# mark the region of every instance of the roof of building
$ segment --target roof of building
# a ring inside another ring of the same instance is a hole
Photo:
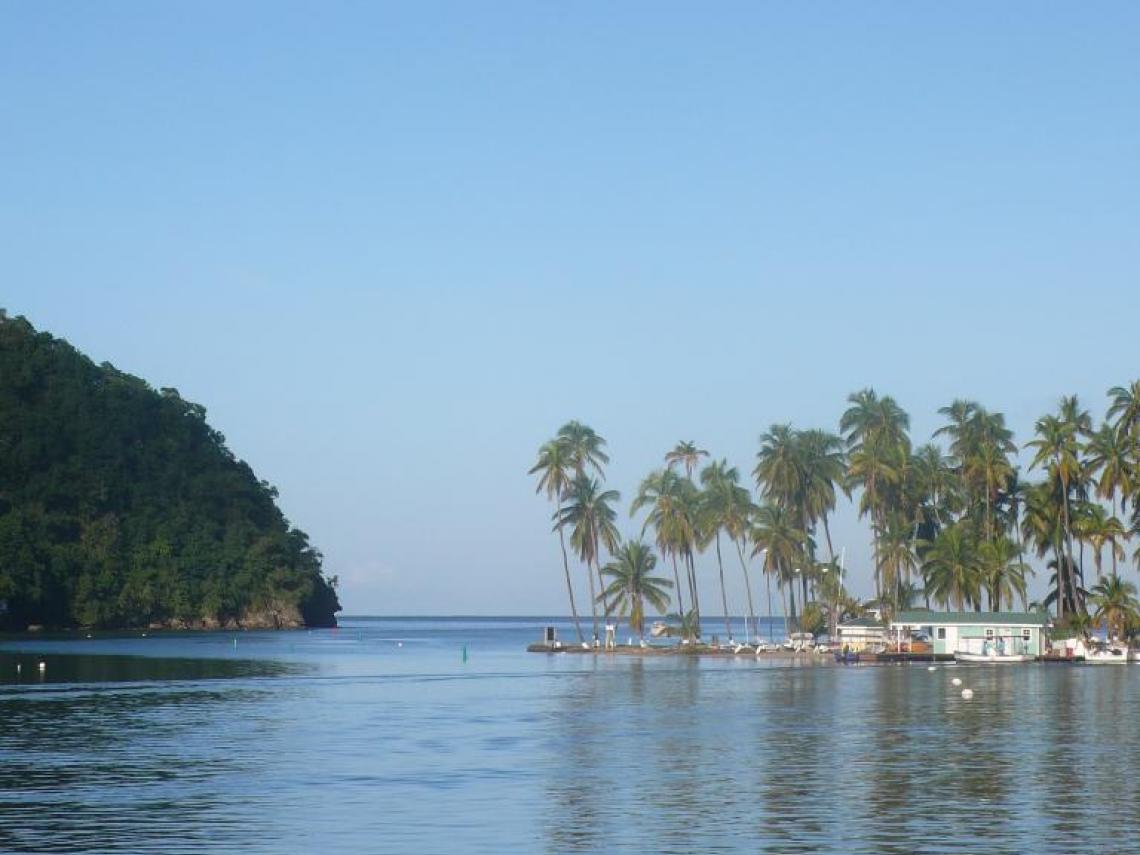
[[[901,611],[892,621],[892,625],[994,625],[1045,626],[1049,621],[1049,615],[1043,612],[940,612],[924,610]]]
[[[860,617],[845,621],[838,626],[841,628],[868,628],[885,629],[884,625],[879,621],[871,617]]]

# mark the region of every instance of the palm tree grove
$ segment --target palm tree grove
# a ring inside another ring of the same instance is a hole
[[[1060,629],[1084,635],[1097,626],[1122,639],[1140,631],[1137,587],[1120,575],[1126,561],[1140,566],[1140,548],[1131,549],[1131,539],[1140,532],[1140,381],[1109,389],[1103,418],[1098,424],[1076,396],[1060,398],[1056,411],[1037,418],[1032,437],[1016,439],[1002,414],[971,400],[954,400],[938,411],[943,423],[928,441],[915,446],[907,412],[891,397],[867,388],[851,394],[835,431],[775,424],[761,434],[749,473],[688,440],[663,453],[660,467],[646,474],[626,506],[617,490],[606,488],[606,440],[591,427],[571,420],[540,446],[531,474],[552,508],[552,531],[560,546],[560,568],[579,644],[587,640],[574,580],[589,591],[590,634],[597,643],[600,619],[627,617],[630,630],[643,640],[646,610],[670,616],[680,635],[693,643],[720,629],[704,625],[696,556],[707,552],[715,563],[717,601],[710,607],[730,642],[734,633],[728,615],[744,615],[749,637],[759,637],[757,614],[774,615],[777,603],[792,629],[834,633],[837,623],[876,611],[884,618],[915,607],[965,611],[1045,611]],[[828,525],[841,497],[852,502],[869,529],[871,567],[845,569]],[[730,603],[724,579],[741,573],[745,602]],[[861,601],[850,594],[848,583],[859,572],[875,594]],[[624,509],[640,536],[623,541],[616,521]],[[1028,583],[1038,573],[1044,574],[1045,596],[1031,601]]]

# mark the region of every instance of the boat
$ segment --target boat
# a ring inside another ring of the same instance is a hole
[[[813,649],[814,643],[814,637],[813,633],[798,632],[789,635],[788,639],[783,642],[783,649],[796,652],[809,652]]]
[[[672,627],[662,621],[656,621],[651,625],[650,632],[651,637],[660,637],[670,635],[672,632]]]
[[[1122,646],[1098,643],[1086,652],[1084,661],[1088,664],[1110,664],[1114,665],[1127,664],[1130,658],[1128,650]]]
[[[1012,644],[1008,650],[1004,639],[991,640],[987,638],[982,644],[980,650],[956,650],[954,654],[955,661],[965,663],[996,664],[1011,664],[1035,661],[1036,657],[1026,652],[1025,644]]]
[[[1012,654],[1000,653],[994,650],[984,653],[974,653],[963,651],[956,651],[954,655],[955,661],[963,663],[1007,664],[1031,662],[1035,660],[1034,656],[1027,654]]]

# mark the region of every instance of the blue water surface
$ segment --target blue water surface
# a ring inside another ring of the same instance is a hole
[[[1131,852],[1140,847],[1140,736],[1131,718],[1140,694],[1140,667],[1008,666],[791,666],[766,660],[527,654],[525,644],[539,639],[547,618],[353,618],[336,630],[8,637],[0,641],[0,852],[697,852]],[[954,676],[976,691],[973,700],[963,701]],[[557,620],[562,638],[574,638],[569,622]]]

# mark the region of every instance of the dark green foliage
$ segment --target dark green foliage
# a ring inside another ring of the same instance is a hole
[[[335,624],[335,581],[322,577],[321,556],[301,531],[291,528],[275,504],[276,491],[229,451],[222,435],[206,424],[204,407],[183,400],[175,389],[152,390],[145,382],[105,364],[97,366],[65,342],[36,331],[25,319],[0,316],[0,627],[19,628],[32,624],[112,627],[156,624],[184,626]]]

